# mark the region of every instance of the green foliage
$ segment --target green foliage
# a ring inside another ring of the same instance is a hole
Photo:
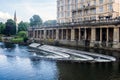
[[[28,26],[29,28],[29,23],[21,21],[18,25],[18,32],[23,31],[27,31]]]
[[[24,37],[24,42],[27,42],[28,38],[29,37]]]
[[[0,41],[2,41],[2,36],[4,35],[0,35]]]
[[[8,19],[6,23],[4,24],[6,24],[5,29],[5,35],[11,36],[9,35],[15,35],[16,33],[16,24],[12,19]]]
[[[23,38],[23,41],[21,42],[27,42],[28,38],[27,36],[27,32],[25,31],[20,31],[17,36],[19,37],[17,38]]]
[[[11,42],[16,43],[20,43],[24,41],[24,39],[20,37],[16,37],[15,39],[14,37],[11,41]]]
[[[44,24],[46,26],[50,25],[54,25],[58,22],[55,20],[47,20],[49,21],[45,21]]]
[[[0,34],[4,34],[5,27],[5,23],[4,25],[1,21],[0,24]]]
[[[20,31],[18,34],[19,37],[23,37],[23,38],[27,37],[27,32],[25,31]]]
[[[31,19],[30,17],[30,26],[38,26],[42,25],[43,21],[42,20],[39,16],[40,15],[33,15]]]
[[[1,23],[0,24],[0,34],[4,34],[3,33],[8,36],[13,36],[13,38],[9,40],[13,43],[20,43],[27,42],[28,39],[27,34],[27,29],[29,26],[30,25],[26,22],[21,21],[18,25],[18,27],[19,33],[16,35],[15,36],[16,32],[16,24],[12,19],[8,19],[6,23],[5,24]],[[0,35],[0,39],[1,41],[1,36],[2,36],[4,35]]]

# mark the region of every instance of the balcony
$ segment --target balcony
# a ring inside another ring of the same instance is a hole
[[[95,9],[96,7],[96,5],[87,5],[89,6],[84,6],[81,8],[73,10],[72,12],[75,12],[84,10]]]

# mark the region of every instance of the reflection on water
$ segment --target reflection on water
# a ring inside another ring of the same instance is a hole
[[[59,73],[60,77],[60,80],[120,80],[120,70],[119,72],[120,63],[104,63],[88,64],[72,64],[60,63],[57,65],[60,72],[59,71],[60,75]]]
[[[62,62],[52,61],[40,59],[35,59],[28,57],[30,56],[34,56],[34,54],[29,52],[28,53],[29,48],[25,46],[20,46],[16,44],[8,44],[0,43],[0,80],[120,80],[120,64],[119,62],[109,63],[78,63]],[[114,53],[110,51],[97,50],[98,53],[107,54],[112,55],[118,58],[119,60],[119,56],[120,54],[118,52],[114,52]],[[96,52],[95,50],[87,50],[89,51]],[[10,46],[12,47],[7,47]]]
[[[0,80],[57,80],[57,70],[56,63],[51,61],[43,61],[45,60],[37,61],[32,61],[28,58],[13,57],[9,57],[2,55],[0,57]]]
[[[0,52],[1,52],[0,55],[0,80],[56,80],[58,79],[58,75],[56,63],[55,61],[51,61],[39,60],[34,61],[28,57],[32,55],[32,54],[27,51],[28,49],[28,48],[24,46],[20,46],[16,44],[12,45],[14,44],[7,44],[3,45],[1,42],[0,47],[1,45]],[[1,46],[6,46],[4,47]],[[10,47],[7,47],[8,46]]]

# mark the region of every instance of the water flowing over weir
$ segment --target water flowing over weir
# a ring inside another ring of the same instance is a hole
[[[93,53],[82,51],[75,50],[71,49],[63,48],[54,46],[46,45],[41,45],[37,43],[34,43],[30,44],[30,47],[35,48],[41,51],[46,52],[47,52],[51,53],[43,58],[47,58],[56,60],[71,61],[79,62],[83,61],[92,62],[109,62],[116,61],[116,58],[111,56],[100,54]]]

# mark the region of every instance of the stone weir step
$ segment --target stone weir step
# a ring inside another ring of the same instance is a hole
[[[79,54],[84,55],[90,56],[93,57],[96,61],[97,59],[101,61],[100,59],[104,59],[114,61],[116,61],[116,58],[111,56],[100,54],[88,52],[76,50],[64,48],[60,47],[50,46],[52,48],[62,52],[67,52],[68,54],[77,55],[81,55]],[[49,46],[48,44],[47,46]]]
[[[111,56],[100,54],[93,53],[82,51],[70,49],[59,47],[47,45],[42,45],[37,43],[33,43],[29,45],[30,47],[35,48],[39,50],[45,51],[50,53],[51,54],[55,54],[53,55],[44,56],[47,58],[52,58],[60,60],[64,59],[62,60],[66,60],[81,61],[85,61],[100,62],[109,62],[116,61],[116,58]]]
[[[89,56],[81,54],[79,54],[68,52],[64,52],[58,48],[54,47],[55,46],[44,45],[42,47],[41,45],[38,49],[46,51],[56,53],[54,54],[60,55],[66,58],[70,58],[72,54],[73,56],[73,53],[75,57],[76,55],[76,57],[88,60],[93,60],[93,58]]]
[[[37,43],[33,43],[29,45],[29,47],[36,48],[40,46],[42,44]]]

